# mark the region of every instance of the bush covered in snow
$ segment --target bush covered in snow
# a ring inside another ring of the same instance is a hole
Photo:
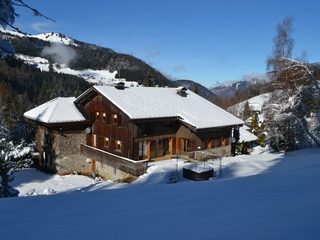
[[[9,184],[14,178],[14,173],[19,169],[25,168],[30,166],[32,162],[31,158],[32,148],[29,146],[28,148],[23,142],[15,147],[12,142],[9,142],[4,139],[0,139],[0,175],[1,179],[0,194],[0,198],[5,197],[13,197],[18,195],[20,192],[12,188]]]

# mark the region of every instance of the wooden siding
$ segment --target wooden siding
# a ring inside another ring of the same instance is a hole
[[[132,125],[129,118],[119,109],[112,103],[107,99],[101,95],[95,95],[91,101],[87,102],[84,108],[93,123],[91,133],[87,135],[87,144],[93,147],[93,135],[96,135],[96,147],[102,150],[124,157],[129,158],[133,158],[133,144],[131,135],[134,127]],[[117,148],[117,143],[119,140],[121,143],[121,149],[120,152]],[[109,144],[106,144],[106,138],[108,138]],[[116,116],[117,122],[114,121],[114,116]]]

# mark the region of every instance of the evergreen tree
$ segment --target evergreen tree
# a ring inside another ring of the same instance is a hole
[[[154,78],[154,74],[153,76],[152,72],[148,71],[148,73],[147,73],[145,78],[143,84],[145,87],[154,87],[155,85]]]
[[[0,198],[9,197],[13,197],[18,196],[19,192],[18,190],[14,189],[10,186],[10,182],[14,179],[14,173],[19,169],[25,168],[30,166],[32,162],[30,156],[31,158],[31,152],[29,152],[25,155],[22,150],[25,146],[24,142],[17,146],[13,146],[12,142],[9,142],[4,139],[0,139],[0,175],[1,179],[0,192]],[[20,155],[15,152],[23,153]]]
[[[248,101],[246,101],[243,112],[242,113],[242,118],[243,120],[247,120],[251,115],[252,117],[252,112],[249,106],[249,105]]]
[[[253,131],[258,131],[259,129],[259,120],[258,113],[256,112],[252,115],[251,128]]]
[[[193,88],[193,90],[192,91],[197,94],[199,94],[199,89],[197,85]]]

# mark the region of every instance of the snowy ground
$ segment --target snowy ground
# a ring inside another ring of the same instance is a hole
[[[320,224],[318,220],[320,212],[320,149],[311,149],[294,152],[287,155],[271,153],[268,149],[259,148],[251,155],[223,159],[223,174],[222,178],[201,182],[182,180],[175,184],[168,184],[168,174],[176,171],[176,161],[172,160],[152,164],[147,173],[139,178],[134,184],[119,184],[108,182],[97,182],[82,176],[52,176],[27,170],[18,174],[14,184],[22,192],[34,187],[35,192],[43,193],[46,188],[54,188],[57,193],[51,196],[20,197],[11,199],[0,199],[0,236],[12,239],[80,239],[98,238],[109,239],[300,239],[320,239]],[[178,161],[179,170],[186,163]]]
[[[241,116],[242,113],[245,107],[246,102],[248,102],[249,106],[249,108],[253,111],[257,111],[261,112],[263,105],[270,99],[271,95],[271,93],[266,93],[259,95],[246,100],[234,105],[229,107],[228,110],[230,112],[237,116]]]

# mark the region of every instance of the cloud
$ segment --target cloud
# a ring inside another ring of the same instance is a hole
[[[147,58],[154,58],[160,56],[161,54],[160,50],[154,49],[152,50],[150,50],[146,51],[145,56]]]
[[[176,64],[178,65],[174,65],[172,68],[172,69],[174,73],[178,73],[185,72],[187,69],[184,65],[180,64]]]
[[[161,54],[161,47],[156,45],[148,49],[144,50],[144,54],[146,58],[155,58],[160,56]]]
[[[42,56],[48,56],[52,58],[53,58],[54,61],[59,64],[64,64],[68,65],[71,61],[75,59],[77,55],[76,51],[71,47],[63,44],[57,43],[52,43],[50,47],[44,47],[41,53]]]
[[[32,23],[31,28],[35,31],[39,33],[48,32],[49,32],[53,31],[55,27],[55,24],[51,22],[34,22],[36,23]]]

